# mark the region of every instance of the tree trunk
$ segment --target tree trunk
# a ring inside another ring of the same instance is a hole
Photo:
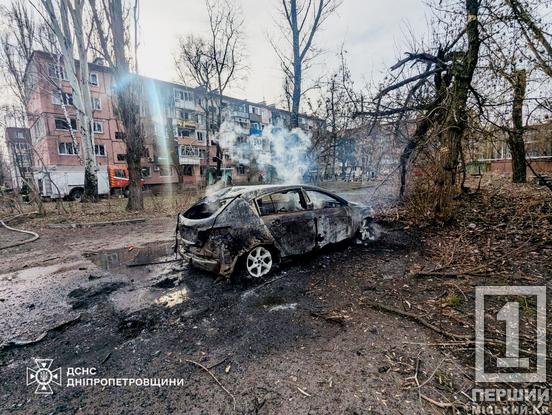
[[[450,88],[450,112],[443,127],[443,152],[440,170],[436,178],[437,196],[435,208],[435,214],[443,219],[449,219],[450,209],[456,185],[457,170],[459,165],[462,142],[467,125],[467,113],[466,106],[472,80],[479,58],[480,41],[478,16],[479,12],[479,0],[466,0],[466,11],[467,23],[466,30],[468,41],[467,51],[457,54],[456,60],[452,65],[452,72],[454,79]]]
[[[512,114],[513,128],[508,135],[508,143],[512,158],[512,181],[515,183],[526,183],[526,157],[524,141],[523,108],[523,104],[525,99],[527,80],[527,75],[525,70],[518,70],[513,73],[512,79],[513,89],[513,99]]]
[[[293,72],[294,77],[293,82],[292,107],[290,128],[299,128],[299,114],[301,95],[302,69],[302,64],[300,48],[299,30],[297,18],[297,0],[291,0],[290,11],[292,33],[293,55]]]
[[[144,133],[140,116],[140,98],[142,94],[141,81],[135,76],[130,74],[128,61],[125,54],[125,28],[123,16],[123,10],[121,0],[113,0],[109,3],[111,19],[111,28],[115,61],[117,104],[116,112],[124,125],[127,150],[127,159],[129,178],[129,196],[126,209],[130,211],[142,211],[144,208],[141,181],[141,158],[144,152]]]
[[[210,153],[210,146],[209,139],[210,141],[209,128],[209,110],[207,109],[205,110],[205,116],[206,138],[206,142],[205,146],[206,146],[205,160],[204,181],[206,187],[209,183],[209,175]],[[207,102],[206,103],[206,108],[209,106],[209,101],[206,97]]]

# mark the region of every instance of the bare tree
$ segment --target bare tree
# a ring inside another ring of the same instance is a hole
[[[144,127],[140,114],[142,90],[142,83],[138,76],[131,72],[131,58],[125,47],[134,43],[134,50],[136,54],[138,39],[132,39],[125,20],[125,14],[123,6],[123,0],[115,0],[103,1],[98,5],[95,0],[89,0],[96,29],[98,49],[114,72],[116,101],[115,110],[124,127],[124,135],[127,148],[127,160],[129,176],[129,194],[127,210],[140,211],[144,209],[141,181],[142,177],[141,168],[141,158],[145,155],[144,138]],[[135,28],[138,24],[139,16],[138,0],[134,0],[133,15],[133,24]],[[134,56],[135,70],[137,65],[137,56]]]
[[[6,27],[11,28],[0,35],[0,64],[2,75],[14,99],[13,104],[3,108],[2,112],[10,118],[10,125],[26,127],[29,120],[28,105],[34,86],[25,81],[25,71],[31,61],[33,52],[37,46],[37,39],[40,28],[33,16],[31,9],[22,0],[14,0],[7,6],[1,7],[0,11]],[[26,185],[30,189],[33,199],[36,203],[39,213],[44,213],[44,209],[38,188],[35,181],[32,168],[24,168],[17,164],[15,168],[19,169],[19,174]],[[32,147],[33,143],[29,136],[27,146]]]
[[[317,54],[313,44],[315,36],[329,16],[341,5],[341,0],[281,0],[281,13],[285,21],[280,27],[285,37],[285,41],[291,45],[291,55],[283,51],[273,42],[273,46],[281,62],[281,66],[284,72],[286,89],[291,89],[291,127],[296,129],[299,125],[299,115],[301,99],[304,93],[302,85],[304,74],[309,64]]]
[[[424,155],[433,159],[434,170],[427,178],[433,181],[434,193],[432,209],[435,216],[441,219],[448,219],[452,213],[451,208],[453,197],[456,190],[459,165],[462,159],[462,142],[468,128],[468,102],[473,93],[472,83],[479,60],[479,53],[481,44],[480,27],[483,23],[480,13],[481,0],[470,0],[456,1],[452,0],[443,6],[441,1],[435,7],[441,28],[434,33],[435,43],[433,50],[416,51],[409,53],[390,69],[399,75],[392,75],[388,86],[383,87],[375,98],[375,110],[365,113],[378,118],[384,116],[397,117],[398,129],[402,128],[401,123],[408,119],[415,122],[415,128],[405,128],[409,137],[401,157],[402,173],[401,193],[404,192],[407,163],[415,152],[421,150],[422,146],[429,150]],[[457,26],[461,20],[462,26]]]
[[[510,8],[514,18],[520,25],[524,37],[538,67],[550,77],[552,77],[552,35],[550,31],[551,22],[543,19],[542,16],[539,20],[539,14],[544,8],[543,2],[538,0],[503,0]]]
[[[202,94],[198,101],[203,112],[206,132],[205,151],[205,165],[204,178],[206,184],[208,179],[208,168],[210,161],[210,134],[212,127],[213,110],[217,94],[215,86],[217,75],[214,62],[212,58],[210,47],[204,39],[195,35],[190,35],[185,38],[180,39],[179,52],[175,60],[177,71],[181,80],[185,84],[192,84],[196,86],[201,90]]]
[[[223,97],[226,90],[235,80],[239,78],[245,68],[244,42],[242,29],[243,25],[242,13],[236,2],[232,0],[219,1],[211,0],[206,0],[209,23],[209,32],[207,37],[189,36],[180,40],[180,49],[176,59],[177,72],[184,83],[191,83],[200,87],[204,94],[204,99],[201,104],[206,120],[207,139],[206,144],[206,153],[207,167],[209,160],[209,129],[214,133],[219,130],[223,120]],[[220,175],[222,156],[221,149],[217,141],[217,169],[216,180]],[[208,169],[206,169],[204,177],[208,177]],[[216,120],[208,120],[216,117]]]
[[[46,12],[44,16],[48,25],[56,36],[61,54],[64,56],[63,63],[64,70],[72,89],[72,101],[77,113],[84,166],[84,188],[83,201],[98,201],[98,190],[97,167],[95,155],[92,100],[90,91],[88,61],[88,46],[90,42],[89,36],[85,31],[83,15],[85,5],[84,0],[60,0],[56,8],[51,0],[42,0],[43,7]],[[74,57],[76,52],[79,61],[77,66]]]

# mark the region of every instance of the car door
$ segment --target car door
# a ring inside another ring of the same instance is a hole
[[[314,214],[317,229],[316,242],[318,247],[322,247],[329,244],[342,241],[351,237],[352,227],[352,220],[349,213],[346,202],[336,198],[330,194],[319,191],[305,189],[308,204]]]
[[[299,188],[287,190],[273,193],[261,196],[256,201],[263,222],[267,227],[277,244],[282,256],[286,256],[297,255],[312,251],[315,246],[315,237],[316,229],[313,211],[308,209],[304,196]]]

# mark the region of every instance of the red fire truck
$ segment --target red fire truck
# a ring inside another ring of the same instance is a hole
[[[128,197],[128,187],[129,183],[128,168],[125,166],[119,166],[110,165],[108,168],[108,172],[110,188],[111,194],[122,194],[126,197]],[[143,190],[145,181],[141,178],[141,186]]]

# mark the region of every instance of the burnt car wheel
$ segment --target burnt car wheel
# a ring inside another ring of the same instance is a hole
[[[359,228],[357,240],[361,243],[365,242],[374,241],[379,238],[379,232],[376,226],[370,218],[364,218]]]
[[[273,256],[269,249],[263,246],[259,246],[254,248],[247,254],[246,259],[246,268],[248,273],[250,277],[256,279],[261,278],[268,274],[271,271],[273,263]]]

